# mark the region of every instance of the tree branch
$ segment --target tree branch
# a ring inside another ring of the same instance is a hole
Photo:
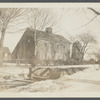
[[[90,20],[90,21],[83,25],[78,28],[80,28],[85,26],[92,22],[98,15],[97,15]]]
[[[96,15],[100,15],[100,12],[99,12],[94,9],[89,7],[88,9],[89,9],[95,13]]]
[[[100,16],[100,12],[99,12],[94,9],[89,7],[90,8],[86,8],[92,11],[97,15],[90,20],[90,21],[83,25],[78,28],[80,28],[85,26],[92,22],[99,14]]]

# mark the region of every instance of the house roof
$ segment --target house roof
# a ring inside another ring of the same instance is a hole
[[[70,44],[70,41],[68,40],[64,37],[63,36],[51,33],[47,33],[46,31],[41,31],[37,30],[36,33],[37,31],[37,36],[39,36],[39,41],[41,39],[52,42],[56,43],[65,44]],[[30,29],[30,28],[26,28],[28,29],[26,30],[30,32],[30,30],[34,32],[35,31]]]
[[[10,53],[10,51],[8,47],[3,47],[3,53]]]

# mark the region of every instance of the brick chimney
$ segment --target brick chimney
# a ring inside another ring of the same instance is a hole
[[[51,27],[47,27],[46,29],[46,33],[51,34],[52,34],[52,28]]]

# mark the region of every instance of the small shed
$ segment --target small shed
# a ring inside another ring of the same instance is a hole
[[[3,47],[3,55],[2,53],[3,57],[3,60],[10,60],[11,59],[11,55],[10,51],[8,47]]]

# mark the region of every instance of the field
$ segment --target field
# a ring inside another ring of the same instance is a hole
[[[75,73],[71,75],[66,75],[66,74],[60,78],[55,80],[51,80],[39,81],[34,82],[30,80],[25,80],[29,77],[27,77],[29,69],[30,68],[25,67],[9,66],[3,66],[5,67],[0,67],[0,94],[2,94],[1,97],[5,95],[5,93],[11,94],[12,93],[13,93],[21,95],[22,94],[27,97],[31,95],[33,97],[44,96],[46,97],[51,96],[49,97],[55,96],[62,97],[78,96],[82,96],[87,95],[86,93],[88,92],[90,95],[91,93],[94,94],[90,96],[94,96],[97,95],[100,91],[100,71],[98,66],[98,68],[92,67],[94,66],[90,67],[89,68],[79,72]],[[26,93],[30,95],[24,95],[27,94]],[[25,94],[23,94],[24,92]],[[8,96],[7,94],[6,96]],[[9,96],[11,96],[10,94]]]

